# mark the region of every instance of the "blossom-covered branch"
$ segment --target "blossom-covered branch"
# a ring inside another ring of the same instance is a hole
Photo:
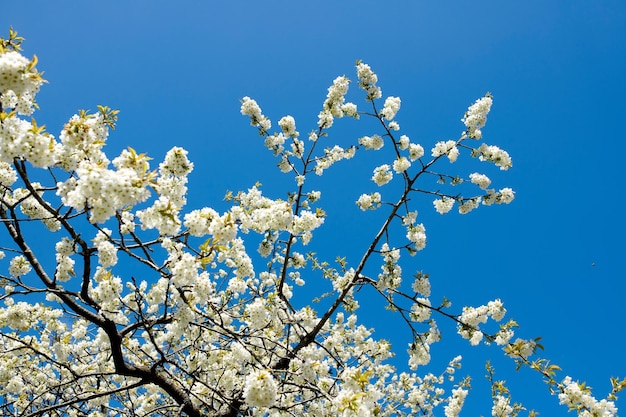
[[[513,166],[510,155],[502,149],[480,142],[493,99],[489,93],[472,103],[461,119],[465,129],[459,137],[434,143],[429,151],[402,132],[397,119],[402,103],[398,96],[384,97],[376,74],[368,64],[356,62],[356,84],[364,91],[365,109],[347,100],[351,80],[344,75],[334,79],[310,132],[302,138],[292,115],[280,117],[276,132],[256,101],[246,96],[241,101],[241,113],[248,117],[289,182],[285,195],[273,199],[258,185],[226,195],[231,207],[222,213],[211,207],[187,208],[189,176],[195,166],[187,150],[177,146],[168,151],[160,163],[130,147],[112,158],[104,150],[119,113],[105,106],[73,115],[56,138],[32,117],[37,107],[35,97],[44,83],[36,56],[27,59],[21,52],[22,39],[11,28],[8,38],[0,40],[0,219],[4,237],[0,239],[0,411],[5,415],[132,416],[335,416],[458,415],[471,388],[469,379],[457,376],[462,357],[456,355],[437,372],[425,372],[434,344],[443,337],[437,323],[452,322],[469,345],[495,343],[519,364],[538,371],[563,404],[583,415],[616,416],[615,398],[626,382],[615,380],[608,399],[596,400],[585,386],[565,376],[560,383],[555,378],[558,368],[537,357],[538,339],[515,338],[516,321],[503,322],[506,311],[500,299],[454,311],[446,299],[438,305],[432,301],[429,274],[410,271],[405,259],[426,248],[427,233],[417,209],[448,213],[456,206],[462,215],[482,206],[511,203],[515,195],[511,187],[492,188],[487,165],[477,172],[449,166],[465,155],[496,166],[496,174]],[[317,233],[326,220],[321,190],[311,188],[311,177],[332,176],[334,164],[376,159],[370,178],[355,184],[355,213],[378,211],[377,223],[371,223],[371,239],[359,245],[363,253],[353,261],[340,252],[333,262],[316,255]],[[390,360],[399,349],[379,338],[357,318],[360,302],[378,295],[408,332],[407,367],[396,369]],[[376,120],[376,125],[340,146],[331,140],[333,126],[343,117]],[[494,416],[512,416],[522,410],[490,371]]]

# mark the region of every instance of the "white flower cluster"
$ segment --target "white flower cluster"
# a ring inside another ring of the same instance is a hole
[[[424,249],[426,245],[426,233],[425,228],[423,224],[411,224],[407,226],[407,233],[406,235],[407,239],[414,243],[414,248],[419,251]]]
[[[0,160],[0,186],[9,187],[14,184],[17,180],[17,174],[8,162]]]
[[[440,199],[434,200],[433,203],[437,212],[441,214],[445,214],[451,210],[454,204],[455,200],[450,197],[444,196]]]
[[[349,268],[344,274],[340,274],[336,273],[331,276],[332,284],[334,290],[340,293],[353,281],[355,276],[355,272],[353,268]]]
[[[141,222],[142,229],[157,229],[161,235],[172,235],[178,233],[181,223],[179,216],[180,211],[186,203],[185,196],[187,192],[187,175],[193,170],[193,164],[187,159],[187,151],[178,147],[174,147],[168,151],[163,162],[159,166],[159,174],[155,184],[151,184],[159,195],[151,207],[141,210],[136,213],[137,217]]]
[[[53,321],[57,320],[64,313],[60,310],[55,310],[40,303],[32,305],[23,301],[17,302],[10,298],[6,298],[5,303],[6,307],[0,307],[0,328],[5,329],[7,327],[14,330],[26,331],[32,328],[39,322],[50,323],[50,327],[54,328]],[[6,370],[2,367],[10,364],[4,361],[0,366],[0,370]],[[7,380],[7,374],[3,372],[2,376],[3,382]],[[3,344],[7,341],[3,339]]]
[[[302,241],[305,245],[309,242],[312,236],[312,231],[322,225],[324,221],[323,215],[307,210],[301,210],[297,216],[293,214],[291,203],[279,200],[273,200],[263,196],[258,187],[253,187],[246,193],[239,193],[237,198],[240,203],[239,207],[233,207],[230,213],[233,219],[240,223],[241,231],[246,232],[249,230],[253,230],[259,233],[265,233],[269,231],[287,231],[297,236],[301,236]]]
[[[245,310],[246,314],[246,324],[252,329],[262,329],[268,324],[269,318],[268,319],[269,313],[268,309],[266,306],[266,301],[262,298],[256,298],[252,303],[248,304]]]
[[[416,370],[419,366],[426,365],[430,362],[431,358],[430,353],[430,344],[426,342],[419,341],[409,344],[409,350],[408,348],[409,360],[408,364],[411,370]]]
[[[324,150],[324,156],[320,157],[316,159],[315,173],[318,175],[322,175],[324,171],[337,162],[346,159],[350,159],[355,156],[356,148],[352,147],[345,149],[337,145],[336,144],[333,148]]]
[[[246,377],[243,395],[246,403],[247,404],[253,407],[260,407],[267,408],[272,406],[276,401],[278,387],[271,373],[267,369],[257,370],[252,372]]]
[[[395,172],[399,174],[406,171],[411,165],[411,162],[405,157],[403,156],[396,159],[393,164],[393,168]]]
[[[380,87],[376,86],[378,79],[376,74],[371,70],[370,66],[364,63],[360,62],[357,65],[357,75],[359,82],[360,87],[367,92],[366,100],[371,101],[378,98],[382,97],[382,92]]]
[[[384,146],[384,142],[383,138],[379,135],[374,135],[372,136],[364,136],[358,139],[358,143],[363,146],[368,150],[379,150]]]
[[[477,155],[481,161],[485,161],[492,162],[502,170],[508,170],[512,165],[512,160],[507,152],[503,150],[496,146],[492,145],[481,144],[481,146],[473,152],[473,155]]]
[[[285,136],[282,132],[280,133],[276,133],[269,135],[267,135],[265,139],[264,144],[269,150],[273,151],[273,155],[278,155],[284,151],[284,145],[286,140]]]
[[[488,195],[484,197],[483,202],[484,205],[501,204],[508,204],[512,202],[514,198],[514,191],[510,188],[504,188],[497,191],[491,189],[487,191]]]
[[[62,144],[58,157],[59,164],[67,171],[75,170],[82,161],[92,161],[98,163],[104,164],[108,163],[108,159],[102,149],[106,142],[109,129],[102,114],[87,114],[82,112],[78,115],[73,115],[65,125],[60,135],[60,139]]]
[[[9,274],[13,277],[17,277],[25,275],[30,272],[32,268],[30,264],[26,258],[22,255],[18,255],[11,259],[9,266]]]
[[[328,89],[327,97],[323,104],[322,110],[318,116],[318,128],[330,128],[333,124],[335,118],[341,118],[345,115],[352,117],[358,118],[357,106],[352,103],[345,103],[345,96],[348,90],[350,81],[346,76],[341,76],[336,78]]]
[[[485,190],[491,183],[491,181],[486,175],[478,173],[473,173],[471,174],[470,175],[470,181],[475,184],[479,186],[481,189]]]
[[[211,208],[203,208],[198,210],[194,210],[184,216],[184,225],[192,236],[196,236],[200,237],[208,235],[212,235],[215,243],[224,244],[235,239],[237,232],[237,225],[230,212],[221,215]]]
[[[383,109],[381,110],[381,114],[385,120],[392,120],[400,109],[401,101],[399,97],[389,97],[385,100]]]
[[[417,298],[415,303],[412,305],[411,310],[410,317],[412,321],[419,322],[424,322],[430,319],[431,315],[431,304],[429,299],[425,298]]]
[[[401,135],[398,141],[398,146],[400,150],[409,150],[409,157],[410,161],[414,161],[420,158],[424,155],[424,150],[422,146],[418,144],[412,143],[411,142],[409,137],[405,135]]]
[[[93,242],[97,250],[98,261],[100,265],[104,268],[109,268],[117,264],[118,259],[117,256],[117,248],[108,240],[111,235],[111,230],[104,228],[98,232],[93,240]]]
[[[371,179],[379,186],[383,186],[391,181],[393,177],[393,173],[392,173],[388,164],[384,164],[375,168]]]
[[[398,141],[398,145],[399,149],[403,150],[407,150],[409,148],[410,142],[410,138],[406,135],[401,135]]]
[[[406,237],[414,244],[413,248],[418,251],[424,249],[426,245],[426,235],[425,228],[423,224],[415,224],[418,215],[417,211],[408,212],[403,218],[402,216],[402,225],[407,227],[407,232]],[[416,253],[413,250],[411,253],[412,254]]]
[[[185,150],[179,147],[174,147],[167,152],[163,162],[159,166],[159,171],[162,176],[170,175],[176,177],[186,177],[193,169],[194,164],[188,160],[188,151]]]
[[[48,230],[55,232],[59,230],[61,226],[60,222],[47,210],[40,203],[32,194],[29,190],[23,188],[19,188],[14,191],[11,201],[20,202],[20,210],[31,219],[41,220]],[[39,197],[42,198],[44,193],[41,184],[33,181],[32,185]]]
[[[293,214],[290,204],[284,201],[277,200],[273,200],[262,195],[261,191],[256,186],[251,188],[246,192],[239,193],[238,198],[240,205],[231,209],[233,216],[241,221],[241,228],[243,232],[253,230],[258,233],[265,233],[271,230],[285,230],[289,229],[293,221]]]
[[[134,233],[136,224],[134,222],[134,214],[128,211],[122,211],[120,217],[121,222],[120,225],[120,232],[123,234],[127,234]]]
[[[410,145],[409,143],[409,157],[411,161],[415,161],[417,159],[421,158],[424,154],[424,150],[422,146],[418,144],[411,143]]]
[[[293,138],[297,138],[299,136],[299,132],[296,131],[296,127],[295,120],[292,116],[288,115],[280,119],[278,123],[280,127],[285,135]]]
[[[81,162],[76,170],[76,177],[72,177],[63,183],[59,183],[57,193],[61,197],[64,204],[79,210],[90,207],[90,222],[95,223],[103,222],[115,214],[115,211],[138,203],[148,198],[149,194],[148,190],[141,184],[142,180],[133,169],[109,170],[98,163],[86,160]]]
[[[35,105],[34,99],[44,81],[35,68],[37,61],[35,56],[32,60],[29,60],[18,52],[9,50],[10,51],[0,52],[0,104],[3,109],[15,109],[18,114],[29,115],[33,113]]]
[[[492,417],[511,417],[514,410],[510,403],[510,398],[500,395],[496,395],[493,399],[492,413]]]
[[[15,157],[20,157],[27,160],[37,167],[46,168],[55,164],[59,148],[51,134],[44,132],[42,128],[38,128],[34,122],[28,122],[11,115],[3,120],[0,124],[0,161],[11,163]]]
[[[475,308],[473,307],[464,307],[462,313],[459,317],[460,322],[464,325],[459,325],[458,332],[462,337],[470,341],[470,344],[474,346],[479,344],[483,338],[483,334],[479,327],[480,324],[484,324],[490,318],[497,322],[502,320],[507,312],[500,299],[493,300],[495,301],[490,301],[487,305],[483,305]]]
[[[74,267],[75,262],[71,257],[75,252],[74,242],[65,237],[55,244],[56,256],[56,261],[57,265],[55,273],[55,279],[60,282],[68,281],[74,274],[75,276]]]
[[[445,417],[458,417],[459,414],[464,404],[465,399],[468,393],[468,390],[460,388],[452,390],[452,396],[448,400],[448,404],[444,408],[444,413]]]
[[[437,414],[433,410],[446,401],[443,397],[446,391],[441,387],[446,378],[442,375],[436,375],[429,373],[419,376],[415,373],[403,373],[394,375],[388,383],[389,390],[385,390],[386,399],[390,398],[398,401],[400,396],[399,393],[404,393],[404,405],[407,411],[402,415],[410,415],[415,416],[419,415],[432,416]],[[457,356],[449,363],[445,373],[448,378],[454,378],[454,374],[461,366],[461,356]]]
[[[165,214],[165,218],[169,218],[168,210],[172,205],[179,208],[184,202],[186,176],[193,166],[186,158],[186,151],[175,147],[167,153],[165,160],[159,167],[160,175],[155,182],[155,174],[149,171],[148,157],[143,154],[137,154],[133,149],[125,150],[113,160],[114,170],[108,168],[109,161],[101,150],[108,134],[108,122],[101,114],[91,115],[82,113],[73,117],[65,126],[61,135],[62,145],[58,155],[59,164],[66,170],[74,170],[76,174],[58,185],[57,193],[66,205],[82,211],[86,206],[90,212],[90,222],[95,223],[104,222],[119,210],[145,201],[150,195],[147,186],[152,186],[161,196],[166,198],[155,203]],[[148,218],[142,226],[156,227],[156,221],[151,224]]]
[[[477,208],[481,204],[488,206],[495,204],[508,204],[513,201],[515,194],[511,188],[504,188],[497,191],[490,189],[486,190],[488,194],[483,197],[480,196],[466,199],[458,198],[459,210],[459,214],[466,214]],[[456,200],[448,196],[444,196],[432,202],[437,212],[443,215],[449,212],[453,207]],[[481,174],[471,174],[471,181],[484,189],[490,184],[490,180],[485,176]]]
[[[381,273],[379,273],[376,285],[379,290],[392,289],[396,289],[400,286],[402,279],[402,269],[398,263],[400,256],[400,249],[390,249],[387,243],[384,243],[381,248],[381,252],[384,262],[381,268]]]
[[[492,98],[488,93],[486,96],[479,99],[469,107],[462,120],[462,122],[466,125],[468,137],[475,139],[480,139],[482,136],[481,128],[485,125],[487,118],[487,114],[489,113],[492,103]]]
[[[375,400],[370,393],[356,392],[350,389],[342,389],[333,400],[333,407],[338,412],[335,415],[343,417],[367,417],[374,416],[377,409]]]
[[[418,294],[424,295],[425,297],[429,297],[431,292],[431,288],[430,281],[427,274],[421,274],[416,275],[414,283],[412,284],[412,288],[415,293]]]
[[[271,121],[266,117],[262,113],[261,109],[256,101],[247,96],[242,99],[242,102],[240,111],[242,115],[249,116],[251,125],[259,128],[259,134],[264,135],[271,127]]]
[[[355,119],[359,119],[358,109],[356,104],[349,102],[344,104],[343,104],[341,108],[345,116],[351,117]]]
[[[127,324],[129,320],[121,308],[121,294],[123,289],[123,285],[120,277],[115,276],[108,270],[99,266],[94,274],[93,278],[96,284],[93,288],[90,288],[89,294],[100,305],[100,313],[104,316],[117,323],[122,324]]]
[[[507,356],[514,358],[528,358],[534,353],[537,347],[537,344],[535,340],[529,340],[518,338],[512,343],[510,341],[514,335],[510,328],[499,331],[496,341],[498,345],[503,345]]]
[[[509,204],[514,198],[514,191],[508,187],[497,191],[487,188],[491,185],[491,181],[486,175],[474,172],[469,176],[471,182],[487,192],[486,196],[477,196],[468,198],[458,195],[454,197],[440,194],[440,198],[433,201],[434,209],[441,214],[447,213],[453,208],[455,201],[459,205],[458,209],[460,214],[466,214],[478,207],[481,203],[485,205],[500,204]],[[468,138],[478,139],[482,138],[481,128],[485,125],[487,116],[492,104],[492,97],[488,94],[469,107],[462,120],[466,125],[467,129],[458,142],[450,140],[437,142],[431,151],[431,155],[436,158],[446,155],[451,163],[456,161],[460,153],[457,144]],[[472,150],[472,157],[478,157],[482,161],[492,162],[502,170],[506,170],[512,166],[511,158],[507,152],[495,146],[482,144],[477,148]],[[457,184],[463,181],[454,177],[452,184]],[[406,146],[401,136],[401,147]]]
[[[456,142],[452,140],[442,141],[437,142],[431,153],[433,157],[438,157],[442,155],[446,155],[451,163],[455,162],[459,155],[459,151],[456,146]]]
[[[578,410],[578,417],[593,417],[597,416],[606,417],[616,417],[618,411],[613,401],[608,401],[605,399],[599,401],[592,396],[589,388],[572,380],[568,375],[561,383],[562,391],[558,396],[560,404],[566,405],[571,410]]]
[[[367,194],[362,194],[359,198],[356,203],[359,208],[364,211],[369,209],[373,210],[380,207],[381,199],[381,195],[377,192]]]
[[[458,209],[460,214],[466,214],[470,212],[479,206],[481,202],[481,198],[479,197],[475,197],[466,200],[460,203]]]
[[[294,216],[293,223],[289,230],[291,232],[296,235],[308,233],[317,228],[324,222],[324,218],[309,210],[302,210],[298,216]]]
[[[508,204],[512,202],[515,197],[515,192],[510,188],[503,188],[498,191],[491,189],[487,190],[487,194],[483,197],[475,197],[464,200],[459,199],[459,214],[466,214],[478,207],[481,203],[486,206],[489,206],[493,204]],[[441,198],[433,201],[433,205],[439,214],[445,214],[451,210],[454,205],[455,199],[447,196],[442,196]],[[477,174],[480,176],[475,176],[472,178],[472,182],[480,186],[480,188],[485,188],[489,186],[490,180],[485,175]]]

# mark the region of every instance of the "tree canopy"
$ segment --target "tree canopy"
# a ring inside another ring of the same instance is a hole
[[[464,130],[456,139],[419,143],[403,131],[396,117],[401,107],[400,97],[384,96],[376,73],[366,62],[357,61],[354,81],[342,75],[332,81],[313,128],[301,135],[293,116],[285,115],[274,124],[252,97],[241,98],[241,111],[260,136],[281,172],[293,179],[283,196],[269,197],[260,183],[225,196],[231,207],[222,213],[211,207],[187,208],[188,177],[197,162],[182,147],[174,146],[159,164],[131,146],[112,158],[104,150],[120,113],[106,106],[73,115],[56,138],[35,120],[36,96],[45,82],[35,55],[29,58],[21,53],[22,39],[12,28],[0,44],[0,219],[2,226],[0,277],[4,292],[0,297],[0,407],[5,415],[238,416],[332,416],[459,415],[472,382],[459,372],[462,356],[455,356],[437,373],[427,367],[442,335],[440,323],[453,322],[459,337],[459,353],[468,346],[495,344],[520,367],[534,369],[561,404],[583,416],[615,416],[617,393],[626,386],[626,380],[611,379],[613,388],[606,399],[597,399],[586,385],[560,372],[560,367],[541,357],[541,339],[516,335],[517,323],[509,317],[500,298],[478,306],[453,307],[449,299],[433,300],[429,273],[406,268],[406,261],[427,246],[427,226],[419,213],[430,209],[444,216],[453,209],[463,214],[513,202],[515,193],[511,188],[491,186],[514,164],[508,152],[483,140],[483,130],[494,99],[488,92],[459,113]],[[310,185],[320,176],[332,176],[337,164],[358,164],[361,157],[377,161],[367,179],[369,186],[355,202],[373,236],[356,262],[347,261],[340,252],[332,260],[318,256],[316,235],[326,218],[321,191]],[[359,321],[360,306],[375,296],[410,335],[409,347],[393,346]],[[511,397],[504,381],[496,379],[493,365],[485,364],[492,389],[488,408],[494,416],[513,416],[527,411]],[[340,146],[328,132],[346,117],[366,127]],[[409,362],[401,367],[391,362],[396,352],[407,351]],[[361,102],[348,101],[348,89],[360,89]]]

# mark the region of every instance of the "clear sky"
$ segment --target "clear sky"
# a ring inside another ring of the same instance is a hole
[[[397,118],[404,132],[428,149],[438,140],[456,138],[463,128],[460,119],[468,105],[489,90],[495,99],[484,134],[485,142],[501,146],[512,155],[514,166],[509,172],[492,175],[497,187],[511,186],[517,193],[512,205],[482,208],[464,217],[454,213],[440,217],[425,199],[420,212],[428,231],[429,246],[412,261],[415,267],[431,274],[435,297],[445,295],[459,308],[464,304],[479,305],[500,296],[525,337],[543,336],[545,355],[575,379],[586,380],[600,399],[610,390],[608,376],[626,377],[626,251],[624,151],[626,103],[626,3],[618,0],[438,1],[194,1],[22,2],[3,2],[0,29],[5,35],[10,25],[26,38],[25,55],[37,54],[48,83],[39,94],[37,120],[55,134],[77,109],[107,105],[121,110],[118,128],[111,136],[108,148],[114,155],[128,145],[159,160],[174,145],[188,149],[197,169],[191,177],[190,207],[208,205],[223,209],[225,190],[246,189],[259,180],[275,198],[294,184],[274,168],[275,161],[239,111],[239,99],[247,95],[255,98],[274,123],[285,114],[292,114],[303,134],[314,128],[328,85],[342,73],[355,80],[354,62],[361,58],[377,72],[384,95],[400,96],[403,104]],[[336,179],[322,190],[322,206],[330,215],[318,238],[329,242],[317,252],[357,259],[359,243],[374,233],[353,203],[362,191],[353,185],[355,171],[339,168],[328,173]],[[515,384],[504,361],[501,376],[512,382],[513,397],[546,415],[566,415],[566,410],[552,408],[559,400],[546,395],[538,377],[522,371],[521,376],[529,385]],[[468,371],[482,366],[481,358],[499,355],[495,347],[468,350],[465,365]],[[404,351],[403,327],[386,324],[376,333],[397,342],[397,350]],[[372,133],[346,120],[333,140]],[[467,352],[467,344],[449,332],[443,336],[457,343],[434,358],[447,362],[457,345]],[[473,403],[465,415],[489,415],[490,405]],[[361,314],[367,315],[368,305],[363,301]]]

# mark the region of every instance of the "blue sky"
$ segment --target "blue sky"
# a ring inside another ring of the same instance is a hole
[[[587,381],[599,398],[609,390],[608,376],[626,376],[626,359],[622,352],[626,339],[626,274],[623,163],[626,109],[626,5],[618,0],[524,1],[347,1],[335,2],[251,1],[209,2],[187,0],[176,2],[144,1],[122,2],[11,2],[0,15],[0,28],[5,34],[11,24],[26,40],[25,55],[37,54],[48,83],[40,93],[37,120],[55,134],[76,110],[104,104],[121,110],[118,127],[108,142],[112,155],[129,146],[159,159],[174,145],[186,148],[197,167],[191,178],[190,206],[210,205],[223,209],[225,190],[246,189],[259,180],[274,197],[282,197],[294,182],[274,169],[275,161],[239,111],[239,99],[247,95],[256,99],[274,123],[285,114],[293,115],[302,133],[312,130],[328,86],[338,74],[354,78],[354,62],[361,58],[377,72],[384,95],[401,96],[403,105],[397,118],[405,133],[428,149],[438,140],[456,138],[463,127],[459,121],[468,105],[489,90],[495,99],[484,134],[486,143],[499,145],[512,154],[514,165],[510,171],[492,175],[496,187],[511,186],[517,197],[511,206],[482,208],[466,216],[435,214],[428,199],[420,203],[430,243],[411,263],[431,275],[435,296],[447,296],[458,307],[467,304],[478,305],[500,296],[525,337],[543,336],[546,356],[575,378]],[[354,168],[348,165],[328,174],[335,179],[322,188],[322,207],[330,214],[318,240],[328,242],[318,252],[357,258],[359,243],[373,233],[353,203],[362,190],[355,185],[357,171],[371,172],[371,166]],[[545,395],[538,378],[526,372],[518,385],[503,363],[503,377],[510,381],[514,397],[545,415],[566,415],[566,410],[552,408],[558,401]],[[480,366],[485,355],[498,355],[495,348],[470,350],[450,332],[447,337],[462,345],[468,371]],[[366,126],[345,120],[330,140],[369,134]],[[396,334],[403,329],[384,325],[377,334],[397,340],[401,351],[405,341]],[[490,414],[487,404],[474,403],[466,415]],[[441,361],[457,352],[442,347]],[[360,105],[359,94],[351,98]]]

